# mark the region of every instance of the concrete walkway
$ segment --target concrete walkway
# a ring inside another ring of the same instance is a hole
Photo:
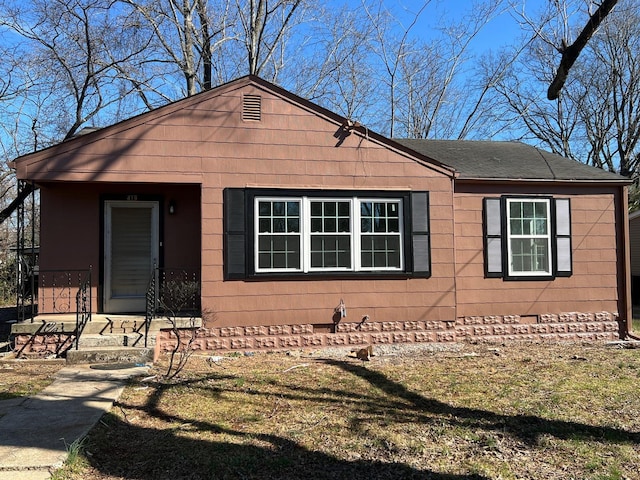
[[[105,412],[109,411],[122,392],[127,379],[132,376],[145,375],[149,367],[81,365],[70,367],[65,367],[59,371],[53,383],[37,395],[28,398],[0,401],[0,475],[0,480],[49,480],[51,472],[62,465],[66,458],[68,445],[85,436]]]

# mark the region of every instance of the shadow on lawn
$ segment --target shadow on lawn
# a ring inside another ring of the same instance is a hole
[[[437,400],[429,399],[407,389],[404,385],[390,380],[381,373],[368,369],[363,366],[343,361],[329,360],[324,360],[327,364],[335,366],[349,373],[359,377],[391,396],[409,403],[414,408],[420,413],[443,415],[449,418],[449,423],[458,422],[467,426],[474,426],[487,430],[506,432],[529,445],[536,445],[541,435],[550,435],[560,439],[579,439],[610,442],[615,443],[631,443],[640,444],[640,433],[630,432],[625,430],[608,427],[587,425],[581,423],[546,419],[530,415],[502,415],[486,410],[452,406]]]
[[[176,386],[186,386],[200,383],[204,380],[229,380],[229,376],[208,376],[171,384],[160,384],[144,406],[140,407],[124,404],[116,405],[177,426],[173,428],[143,428],[124,421],[112,413],[105,414],[97,427],[93,429],[85,446],[91,466],[102,474],[130,480],[222,479],[347,480],[403,479],[430,480],[490,480],[484,476],[472,473],[459,475],[434,472],[426,468],[418,470],[405,464],[362,460],[346,461],[318,451],[310,450],[292,440],[275,435],[243,432],[202,419],[198,420],[185,419],[162,410],[159,405],[160,400]],[[200,440],[192,432],[214,433],[238,439],[224,442]],[[205,387],[209,395],[216,397],[224,394],[225,388]]]
[[[454,475],[435,472],[427,468],[416,469],[404,464],[360,460],[346,461],[319,451],[311,450],[288,438],[264,433],[248,433],[204,417],[193,420],[174,415],[161,407],[160,400],[176,386],[196,385],[206,379],[221,382],[235,377],[215,375],[181,382],[177,385],[161,384],[143,407],[122,404],[125,408],[170,424],[176,428],[145,428],[124,422],[113,414],[107,415],[91,433],[87,450],[93,454],[87,456],[94,468],[104,474],[132,480],[173,479],[284,479],[325,480],[334,479],[365,480],[386,479],[489,480],[484,476],[473,474]],[[322,403],[351,401],[353,409],[390,417],[399,422],[419,422],[427,424],[437,418],[453,425],[508,433],[528,444],[535,444],[542,434],[562,438],[640,444],[640,434],[613,428],[546,419],[534,416],[513,416],[497,414],[487,410],[458,407],[424,397],[389,379],[385,375],[350,362],[331,360],[322,361],[362,379],[387,394],[389,401],[376,396],[359,395],[356,399],[353,392],[282,384],[282,399],[314,401],[321,409]],[[203,389],[213,397],[223,396],[227,389],[221,386],[207,386]],[[229,440],[213,441],[198,438],[198,432],[224,435]],[[250,389],[252,395],[273,395],[258,388]]]

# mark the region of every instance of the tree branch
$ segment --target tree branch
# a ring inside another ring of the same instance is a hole
[[[556,100],[567,78],[570,69],[589,40],[596,31],[603,20],[610,12],[616,4],[618,0],[603,0],[597,10],[593,13],[577,39],[572,44],[561,51],[562,55],[560,63],[555,76],[547,92],[547,98],[550,100]]]

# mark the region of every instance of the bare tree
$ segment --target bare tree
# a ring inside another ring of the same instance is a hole
[[[303,0],[252,0],[244,1],[236,0],[237,7],[243,30],[242,40],[246,49],[248,64],[248,73],[252,75],[261,75],[277,49],[291,24],[297,9],[301,6]]]
[[[503,96],[505,110],[518,116],[523,137],[545,145],[555,152],[610,171],[637,178],[640,159],[639,137],[640,121],[640,5],[629,0],[622,0],[581,52],[581,62],[573,64],[572,73],[558,98],[552,102],[545,101],[544,92],[553,78],[554,51],[548,39],[553,37],[540,35],[541,27],[535,32],[536,37],[521,61],[500,83],[497,89]]]
[[[393,77],[394,93],[390,99],[395,116],[392,136],[403,135],[414,138],[464,138],[472,134],[472,125],[485,111],[484,104],[488,98],[487,94],[494,79],[501,74],[502,68],[496,68],[489,76],[485,70],[482,75],[475,73],[472,65],[479,59],[472,51],[474,40],[492,20],[506,10],[502,2],[488,1],[476,1],[471,4],[467,13],[457,20],[447,16],[437,20],[438,35],[431,41],[408,41],[413,22],[399,30],[404,34],[396,39],[392,65],[386,60],[385,65],[394,67],[386,69],[387,83]],[[437,13],[436,4],[431,14]],[[393,36],[386,36],[387,41],[392,40]],[[421,9],[417,14],[423,14]]]
[[[375,78],[375,68],[372,61],[373,52],[371,41],[374,29],[360,5],[345,4],[338,8],[320,5],[317,10],[307,9],[305,21],[306,33],[298,42],[298,48],[291,53],[289,61],[290,70],[294,75],[283,73],[279,78],[283,83],[288,84],[291,90],[348,118],[361,120],[373,110],[378,93]]]
[[[153,39],[146,53],[146,61],[147,71],[160,71],[164,80],[170,79],[176,74],[182,75],[185,82],[185,89],[182,96],[192,96],[201,89],[212,88],[212,65],[214,52],[230,39],[226,31],[232,29],[235,21],[230,10],[230,0],[220,0],[211,8],[207,0],[119,0],[123,4],[127,5],[138,18],[140,29],[146,30]],[[140,91],[151,88],[154,82],[146,82],[138,85]],[[175,99],[175,94],[169,94],[169,98]],[[148,78],[149,74],[142,77]]]
[[[547,92],[547,99],[554,100],[558,98],[559,93],[566,81],[569,71],[586,45],[589,40],[595,33],[606,16],[611,12],[618,0],[604,0],[591,15],[585,26],[572,44],[568,45],[567,39],[563,38],[560,46],[557,50],[562,54],[560,63],[556,73]]]

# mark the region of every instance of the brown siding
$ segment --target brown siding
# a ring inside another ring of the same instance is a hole
[[[164,185],[160,188],[156,186],[137,184],[119,185],[98,183],[92,184],[49,183],[40,185],[41,212],[40,284],[51,291],[52,272],[92,269],[92,292],[94,311],[99,309],[99,293],[101,282],[101,252],[102,238],[101,198],[105,195],[111,198],[120,198],[127,195],[156,195],[162,202],[161,222],[164,256],[162,260],[164,266],[197,271],[200,266],[200,207],[199,188],[195,186]],[[176,213],[170,216],[166,210],[169,199],[176,202]],[[40,292],[41,298],[50,298],[49,292]]]
[[[170,225],[165,226],[166,252],[201,249],[202,307],[217,327],[290,324],[331,325],[335,308],[342,298],[347,306],[347,322],[359,322],[366,314],[374,322],[416,320],[451,320],[455,318],[452,185],[450,172],[436,166],[426,166],[404,152],[378,140],[367,132],[353,132],[341,139],[341,124],[319,112],[257,87],[250,85],[241,89],[229,88],[214,96],[204,95],[130,121],[104,130],[98,139],[88,137],[64,144],[18,164],[19,173],[41,181],[52,180],[64,182],[89,181],[112,185],[116,182],[175,183],[197,183],[201,189],[201,210],[187,208],[178,201],[178,215],[198,213],[201,220],[201,243],[181,245],[187,233],[171,234]],[[226,187],[263,187],[360,190],[426,190],[430,191],[432,278],[427,279],[315,279],[299,281],[223,281],[222,192]],[[92,209],[84,213],[93,223],[81,264],[98,261],[97,202],[94,197]],[[262,122],[242,121],[240,113],[243,93],[262,95]],[[70,210],[75,195],[71,192],[57,201]],[[65,235],[49,246],[49,253],[69,239]],[[42,226],[47,232],[57,220],[54,213]],[[50,254],[44,251],[43,262],[54,262]],[[69,226],[78,230],[77,219],[69,220]],[[55,261],[65,265],[68,259],[59,255]],[[164,185],[159,185],[151,190],[164,193]],[[97,193],[83,192],[90,198]],[[76,249],[69,244],[69,254]]]
[[[255,348],[399,342],[452,341],[471,338],[568,339],[586,338],[611,339],[617,336],[616,316],[625,302],[620,234],[616,238],[616,224],[619,220],[620,191],[613,188],[527,186],[489,187],[458,183],[454,196],[451,171],[408,153],[364,129],[346,134],[338,118],[271,89],[250,82],[236,84],[191,98],[17,161],[18,178],[36,180],[42,187],[42,233],[41,268],[84,268],[88,264],[100,266],[100,194],[152,194],[176,200],[177,214],[164,217],[165,263],[201,266],[203,312],[206,320],[201,349]],[[369,190],[429,191],[432,274],[430,278],[316,277],[281,280],[224,281],[223,274],[223,189],[251,187],[350,191]],[[484,277],[482,197],[505,194],[558,195],[572,200],[573,276],[549,281],[507,281]],[[262,95],[262,121],[241,121],[242,96],[246,93]],[[347,318],[333,327],[334,309],[342,298],[347,308]],[[100,272],[94,281],[95,291],[99,286]],[[357,325],[367,316],[368,324]]]
[[[455,198],[456,220],[456,276],[458,317],[477,315],[530,315],[559,314],[565,312],[623,312],[621,295],[618,290],[618,240],[616,236],[616,209],[618,189],[545,188],[544,194],[571,199],[573,274],[569,277],[560,277],[550,281],[505,281],[500,278],[484,278],[483,226],[482,221],[482,201],[484,197],[496,197],[502,194],[537,195],[541,193],[539,189],[493,187],[483,190],[477,187],[467,188],[459,186]]]

